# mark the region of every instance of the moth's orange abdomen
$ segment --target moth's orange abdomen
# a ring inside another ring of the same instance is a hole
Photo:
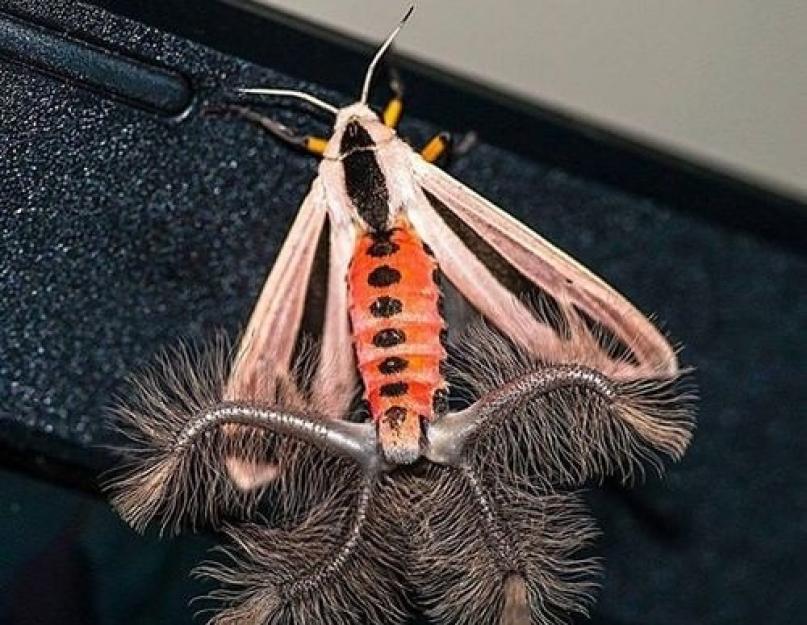
[[[446,409],[446,383],[440,369],[445,353],[442,343],[445,324],[440,311],[439,274],[437,264],[430,251],[407,223],[401,222],[390,231],[369,233],[359,237],[348,277],[350,294],[349,309],[359,370],[365,387],[365,395],[373,420],[378,424],[379,440],[387,458],[397,463],[414,462],[420,455],[421,421],[430,421]]]

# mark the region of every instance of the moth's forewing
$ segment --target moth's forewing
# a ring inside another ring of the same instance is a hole
[[[571,355],[584,354],[590,364],[615,379],[635,379],[645,377],[675,377],[679,370],[675,352],[667,340],[639,310],[597,276],[500,209],[441,170],[417,158],[413,158],[413,170],[423,192],[421,201],[414,203],[409,211],[426,241],[434,247],[443,271],[478,310],[507,335],[551,362],[566,361]],[[533,300],[532,313],[520,298],[526,296]]]
[[[294,364],[301,350],[305,350],[304,329],[322,317],[312,305],[318,299],[312,296],[311,278],[322,274],[315,270],[327,219],[322,187],[316,181],[302,204],[267,278],[238,346],[235,358],[223,392],[224,401],[251,402],[268,405],[284,404],[304,408],[304,382]],[[278,458],[257,459],[234,453],[225,459],[227,472],[236,487],[245,492],[257,489],[279,477]],[[224,428],[230,440],[247,440],[251,431],[244,426],[229,425]],[[262,434],[252,431],[256,438]],[[306,373],[303,378],[312,377]]]
[[[294,354],[303,318],[309,282],[321,234],[327,215],[320,185],[315,183],[302,205],[268,276],[241,339],[224,394],[225,399],[232,401],[255,400],[273,403],[277,390],[277,379],[288,376],[292,368]]]

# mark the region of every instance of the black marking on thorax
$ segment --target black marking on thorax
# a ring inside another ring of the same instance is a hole
[[[384,176],[376,157],[374,141],[367,131],[359,122],[351,121],[347,125],[342,136],[340,144],[346,191],[357,212],[374,232],[386,229],[389,213],[389,193]]]

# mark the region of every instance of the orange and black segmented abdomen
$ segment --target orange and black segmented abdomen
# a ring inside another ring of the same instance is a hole
[[[403,221],[390,231],[365,234],[359,238],[349,272],[350,314],[357,360],[372,418],[378,425],[379,442],[388,460],[397,464],[413,462],[420,456],[421,420],[428,422],[446,410],[446,383],[440,369],[446,354],[442,342],[446,327],[441,312],[438,266],[430,251],[409,225]]]

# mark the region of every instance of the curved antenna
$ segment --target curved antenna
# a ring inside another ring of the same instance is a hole
[[[307,102],[317,107],[325,110],[335,115],[339,114],[337,107],[322,100],[311,94],[302,91],[281,89],[265,88],[237,88],[236,92],[247,94],[276,96],[287,97],[299,99]]]
[[[412,5],[400,21],[398,25],[388,36],[376,53],[371,62],[366,73],[362,89],[360,103],[367,104],[369,94],[370,86],[376,66],[395,38],[407,21],[413,12],[415,6]]]

